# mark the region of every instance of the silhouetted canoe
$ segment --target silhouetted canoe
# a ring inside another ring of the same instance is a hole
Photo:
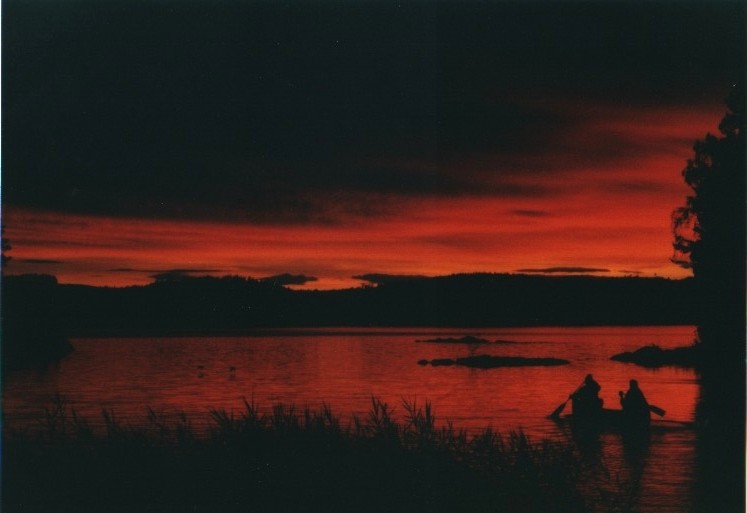
[[[570,426],[575,431],[598,433],[606,432],[636,435],[645,434],[651,431],[668,430],[689,429],[693,427],[695,423],[668,420],[652,419],[648,422],[639,420],[632,420],[624,415],[621,409],[603,409],[598,415],[590,418],[586,417],[578,417],[571,414],[555,417],[551,417],[557,424]]]

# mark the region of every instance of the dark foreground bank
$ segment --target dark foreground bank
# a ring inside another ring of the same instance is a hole
[[[536,445],[517,432],[503,438],[489,429],[472,436],[452,428],[437,428],[430,405],[403,404],[401,421],[393,420],[390,407],[374,398],[368,417],[344,424],[326,408],[314,411],[275,406],[270,414],[262,414],[251,403],[237,416],[222,410],[211,410],[211,426],[207,434],[198,436],[187,418],[179,414],[167,419],[151,411],[141,427],[129,427],[118,421],[112,412],[104,412],[102,425],[94,429],[58,399],[46,412],[43,431],[4,432],[2,512],[161,512],[165,511],[350,512],[480,512],[485,511],[540,512],[591,512],[576,484],[581,469],[572,448],[544,442]]]

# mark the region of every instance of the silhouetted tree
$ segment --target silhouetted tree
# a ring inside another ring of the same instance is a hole
[[[745,390],[744,343],[745,318],[745,182],[744,83],[733,87],[727,102],[727,112],[719,125],[720,137],[709,134],[694,145],[694,154],[683,171],[683,177],[692,190],[684,206],[673,211],[674,262],[693,269],[697,305],[700,348],[698,366],[700,393],[696,413],[698,427],[696,449],[698,455],[694,512],[744,511]]]
[[[745,267],[745,145],[744,122],[744,87],[742,83],[734,85],[727,101],[728,111],[719,125],[720,137],[709,134],[694,144],[694,157],[688,161],[682,173],[685,181],[692,190],[684,205],[673,212],[674,255],[673,261],[683,266],[692,268],[700,302],[699,309],[701,317],[697,320],[702,329],[718,325],[722,329],[743,330]]]

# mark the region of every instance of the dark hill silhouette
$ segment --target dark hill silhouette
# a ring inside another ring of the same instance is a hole
[[[378,286],[328,291],[305,291],[291,290],[267,281],[235,276],[221,277],[183,277],[177,280],[159,281],[146,286],[113,288],[58,284],[51,276],[42,285],[22,276],[8,276],[3,292],[6,322],[45,322],[52,318],[66,336],[93,334],[110,335],[216,333],[267,327],[333,326],[492,326],[686,324],[691,322],[691,306],[687,300],[692,281],[640,278],[554,277],[498,274],[466,274],[430,278],[415,277],[383,283]],[[36,303],[34,314],[20,310],[19,304]]]
[[[60,320],[61,311],[58,299],[61,288],[53,276],[43,275],[23,275],[25,276],[3,277],[2,292],[2,366],[3,370],[41,366],[59,359],[72,351],[72,347],[65,337]]]

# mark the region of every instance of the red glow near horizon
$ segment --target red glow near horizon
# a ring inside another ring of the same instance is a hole
[[[152,274],[173,269],[187,269],[215,275],[235,274],[256,277],[287,273],[318,277],[305,288],[331,289],[361,285],[351,276],[370,273],[433,275],[476,272],[514,272],[520,269],[576,267],[609,269],[603,276],[639,275],[678,278],[689,276],[689,271],[672,264],[670,212],[684,201],[688,191],[679,174],[691,152],[692,142],[716,127],[721,111],[712,109],[683,111],[668,109],[609,113],[581,129],[565,134],[572,149],[561,156],[537,154],[525,163],[539,169],[552,164],[557,172],[512,174],[513,183],[542,187],[550,192],[533,196],[395,197],[400,207],[396,215],[365,218],[342,218],[332,225],[258,225],[224,222],[118,218],[63,214],[38,210],[5,207],[3,214],[6,234],[13,247],[7,274],[47,273],[56,275],[60,282],[110,286],[121,286],[150,283]],[[632,159],[629,154],[600,162],[587,160],[581,149],[599,133],[641,143]],[[491,167],[501,156],[482,159],[478,175],[491,181]],[[576,160],[573,148],[580,148]]]

